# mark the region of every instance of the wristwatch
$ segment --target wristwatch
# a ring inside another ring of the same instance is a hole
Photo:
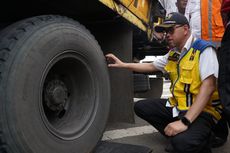
[[[184,116],[183,115],[180,119],[183,124],[189,127],[191,124],[191,122]]]

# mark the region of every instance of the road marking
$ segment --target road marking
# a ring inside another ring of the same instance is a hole
[[[144,126],[131,128],[123,129],[113,130],[104,132],[102,139],[103,140],[111,140],[118,139],[126,137],[136,136],[145,134],[149,134],[153,133],[158,132],[153,126],[149,125],[148,126]]]

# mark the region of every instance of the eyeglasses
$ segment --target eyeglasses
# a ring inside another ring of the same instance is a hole
[[[165,32],[168,34],[173,34],[175,30],[176,29],[185,25],[179,25],[177,26],[176,26],[165,29]]]

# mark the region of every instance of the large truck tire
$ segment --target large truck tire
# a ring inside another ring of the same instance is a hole
[[[104,56],[95,38],[84,27],[74,20],[64,17],[59,16],[45,15],[26,19],[10,26],[1,32],[0,45],[0,152],[5,153],[87,153],[91,152],[101,137],[104,131],[108,116],[110,103],[110,88],[108,71]]]

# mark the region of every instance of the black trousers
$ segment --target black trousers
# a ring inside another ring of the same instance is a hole
[[[191,125],[187,130],[174,136],[169,138],[174,149],[176,153],[211,153],[211,149],[210,142],[212,130],[215,124],[211,115],[207,113],[201,113],[198,117]],[[166,103],[167,99],[150,99],[148,100],[142,100],[135,103],[134,108],[135,113],[141,118],[145,120],[152,125],[162,134],[167,137],[164,132],[165,127],[170,123],[174,121],[178,120],[178,117],[173,118],[172,113],[172,108],[168,107],[166,107]],[[185,112],[178,114],[183,116]]]
[[[224,114],[222,114],[222,117],[215,126],[213,130],[213,134],[214,136],[219,138],[225,141],[227,141],[228,135],[229,135],[228,124],[226,117],[225,118]]]

